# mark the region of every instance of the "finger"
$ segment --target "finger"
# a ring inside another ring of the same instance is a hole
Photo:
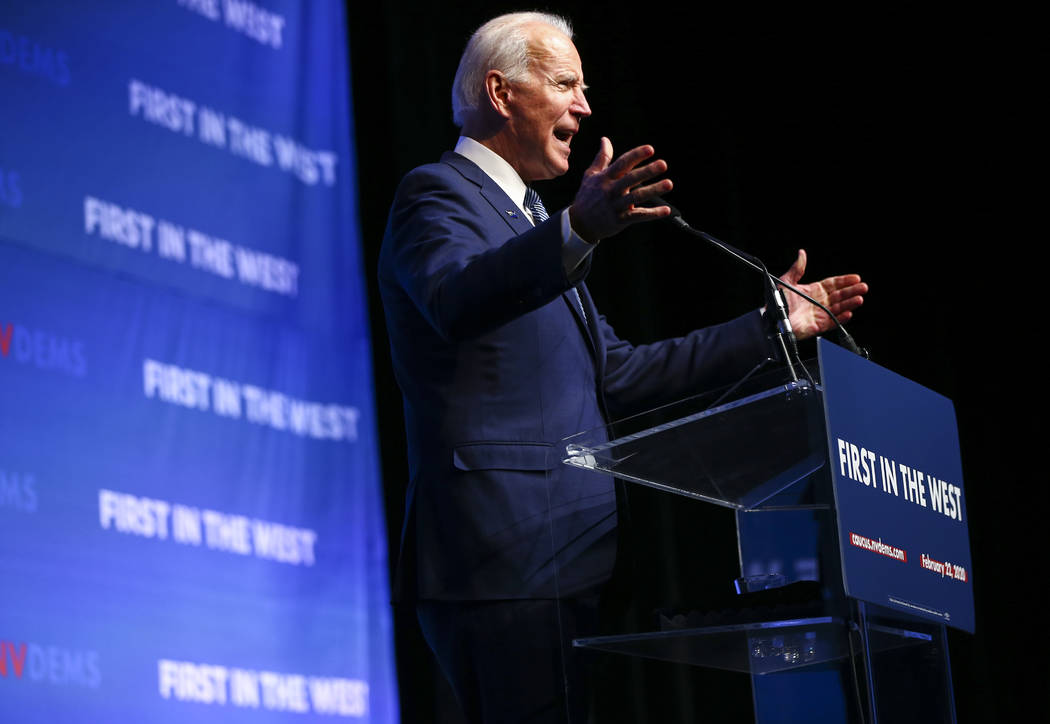
[[[613,148],[611,142],[608,138],[603,136],[600,140],[599,149],[593,161],[585,173],[591,174],[595,173],[599,173],[607,169],[613,157]]]
[[[796,284],[804,274],[807,262],[807,256],[804,249],[800,249],[797,258],[790,268],[780,277],[781,280],[790,284]]]
[[[632,188],[666,173],[668,166],[666,162],[662,160],[656,160],[644,165],[633,169],[629,172],[625,174],[612,184],[610,189],[613,194],[627,194]]]
[[[657,183],[633,191],[626,199],[633,198],[633,203],[627,203],[618,213],[619,217],[627,223],[663,218],[671,215],[672,209],[659,197],[672,190],[673,185],[670,179],[664,179]],[[652,199],[656,199],[655,204]]]
[[[642,206],[637,206],[629,209],[621,214],[621,218],[624,223],[634,223],[642,221],[659,219],[671,215],[671,208],[667,206],[648,207]]]
[[[856,296],[828,305],[833,314],[839,315],[844,312],[848,312],[854,310],[862,305],[864,301],[863,296]]]
[[[632,149],[619,157],[609,165],[607,172],[613,179],[619,179],[630,171],[641,162],[652,157],[655,153],[654,147],[648,145],[644,145]]]
[[[820,285],[830,292],[839,289],[861,284],[861,277],[857,274],[848,274],[827,278],[821,281]]]
[[[856,296],[862,296],[868,292],[868,286],[864,283],[856,283],[852,285],[832,291],[827,295],[830,303],[836,303],[841,300]]]
[[[669,214],[670,208],[665,206],[653,207],[648,203],[658,197],[670,192],[673,188],[673,182],[669,179],[662,179],[656,183],[636,188],[627,193],[618,204],[620,209],[629,209],[633,206],[639,207],[658,208],[667,208]]]

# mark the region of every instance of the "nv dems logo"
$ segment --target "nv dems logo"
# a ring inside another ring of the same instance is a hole
[[[0,360],[11,360],[43,370],[57,372],[75,377],[84,377],[87,372],[87,364],[82,340],[52,333],[45,329],[27,327],[19,324],[0,320]]]
[[[0,692],[6,681],[14,682],[27,681],[63,686],[68,685],[96,688],[101,684],[102,676],[98,652],[93,650],[74,650],[59,646],[7,640],[0,640]]]

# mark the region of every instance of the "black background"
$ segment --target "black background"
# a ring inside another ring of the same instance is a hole
[[[784,271],[801,247],[811,256],[806,281],[855,270],[872,288],[850,329],[878,363],[955,400],[960,429],[973,561],[978,634],[950,633],[959,722],[1014,721],[1046,680],[1045,637],[1038,625],[1043,609],[1040,530],[1047,474],[1023,461],[1039,459],[1039,449],[1020,439],[1024,428],[1038,433],[1043,396],[1037,392],[1042,358],[1041,237],[1022,223],[1036,172],[1031,116],[1046,83],[1032,81],[1022,18],[861,8],[808,14],[798,8],[717,10],[608,2],[569,2],[537,8],[490,2],[369,4],[348,2],[362,231],[369,287],[391,560],[395,561],[406,474],[399,392],[393,379],[374,271],[390,199],[402,174],[453,147],[457,136],[450,112],[450,83],[465,41],[478,25],[501,12],[538,8],[567,15],[573,23],[594,113],[573,142],[573,167],[565,177],[539,187],[549,210],[566,206],[605,134],[619,153],[648,142],[668,161],[675,188],[669,198],[692,224],[763,258],[771,270]],[[641,344],[729,318],[761,304],[759,283],[717,252],[660,224],[636,226],[601,244],[587,282],[599,308],[622,337]],[[747,676],[651,663],[623,669],[634,705],[634,721],[750,721],[751,703]],[[397,645],[403,719],[407,722],[449,722],[447,695],[409,616],[400,616]],[[707,505],[697,537],[716,560],[697,575],[721,585],[736,574],[732,513]],[[659,544],[667,535],[664,504],[653,502],[648,522]],[[658,697],[678,699],[675,705],[651,704]]]

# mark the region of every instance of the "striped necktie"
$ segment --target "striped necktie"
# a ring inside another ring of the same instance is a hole
[[[549,216],[538,194],[531,187],[527,187],[524,200],[524,206],[531,214],[536,225],[548,220]]]
[[[532,215],[535,225],[548,221],[549,217],[541,198],[531,187],[527,187],[524,199],[524,206]],[[581,298],[577,289],[572,287],[571,292],[585,323],[588,322],[586,313],[583,306]]]

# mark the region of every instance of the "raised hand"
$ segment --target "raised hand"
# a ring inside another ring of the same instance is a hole
[[[581,238],[592,243],[611,236],[632,224],[666,217],[671,213],[668,206],[645,207],[646,202],[671,190],[673,185],[668,178],[650,184],[646,184],[667,171],[667,164],[662,160],[645,162],[655,154],[653,146],[639,146],[625,153],[614,161],[612,143],[603,136],[597,156],[585,173],[579,190],[569,210],[571,227]]]
[[[806,270],[807,258],[805,250],[800,249],[796,261],[779,279],[798,288],[829,309],[840,322],[846,322],[852,317],[853,313],[863,302],[863,295],[868,292],[868,285],[856,274],[834,276],[812,283],[798,283]],[[833,325],[832,320],[818,307],[788,290],[783,290],[789,309],[789,319],[797,339],[804,339],[828,331]]]

